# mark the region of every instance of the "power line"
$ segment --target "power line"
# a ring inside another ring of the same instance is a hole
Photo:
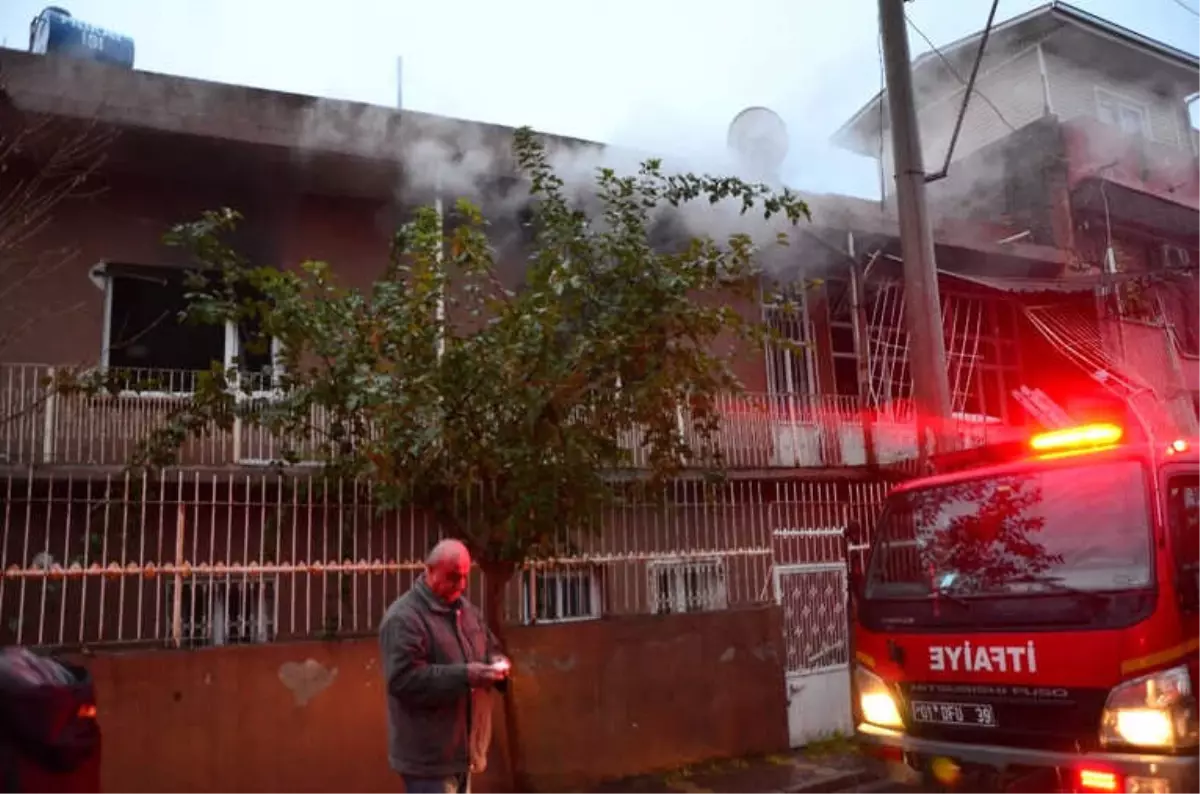
[[[1195,10],[1188,5],[1182,0],[1172,0],[1175,4],[1192,14],[1200,18],[1200,11]]]
[[[924,41],[937,56],[956,79],[965,86],[967,82],[949,60],[940,50],[906,14],[905,18],[908,24]],[[1011,133],[1016,131],[1015,126],[1008,121],[996,106],[979,88],[975,87],[972,92],[986,103]]]

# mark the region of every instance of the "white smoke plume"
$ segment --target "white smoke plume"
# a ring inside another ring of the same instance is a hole
[[[448,200],[464,196],[481,204],[490,220],[502,222],[515,216],[529,200],[527,188],[515,180],[517,169],[512,153],[512,129],[388,108],[329,100],[315,100],[305,112],[300,137],[302,151],[333,151],[396,164],[395,197],[406,206],[431,201],[435,191]],[[689,147],[687,152],[651,151],[543,135],[550,162],[576,201],[585,202],[595,193],[597,169],[610,167],[619,175],[635,175],[643,162],[653,157],[661,160],[664,173],[691,173],[741,177],[755,181],[718,140],[714,145]],[[748,233],[762,248],[770,248],[780,233],[786,233],[794,243],[809,223],[802,219],[797,227],[781,216],[765,221],[760,207],[743,214],[741,202],[728,200],[712,204],[703,198],[676,208],[664,208],[661,215],[677,230],[689,236],[704,236],[720,240],[734,233]],[[878,203],[836,196],[807,196],[816,225],[851,225],[877,230],[884,221]],[[797,268],[796,257],[768,256],[765,262],[788,261],[788,269]]]

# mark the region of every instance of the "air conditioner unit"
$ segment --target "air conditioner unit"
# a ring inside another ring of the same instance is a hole
[[[1185,269],[1191,267],[1191,252],[1186,248],[1170,244],[1163,244],[1162,249],[1162,261],[1164,269]]]

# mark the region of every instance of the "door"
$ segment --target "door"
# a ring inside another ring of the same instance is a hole
[[[852,731],[848,617],[847,610],[847,570],[844,562],[822,562],[816,563],[779,565],[774,568],[775,599],[782,609],[785,657],[785,675],[790,745],[796,747],[836,734],[849,735]]]

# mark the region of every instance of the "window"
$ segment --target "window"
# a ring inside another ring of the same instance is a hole
[[[275,637],[276,590],[273,580],[214,580],[184,580],[180,591],[179,610],[180,623],[179,636],[183,647],[196,647],[269,642]],[[175,594],[175,580],[168,580],[166,590],[166,636],[174,636]]]
[[[834,391],[838,396],[859,397],[859,359],[855,336],[854,303],[850,282],[829,280],[825,283],[829,309],[831,354],[834,378]]]
[[[1153,577],[1151,522],[1142,465],[1136,461],[1116,461],[1030,471],[1018,474],[959,481],[893,495],[882,518],[868,577],[868,599],[924,599],[981,596],[997,597],[1079,591],[1124,591],[1149,586]]]
[[[523,572],[522,623],[565,622],[600,618],[601,613],[601,592],[598,575],[594,568],[570,568],[572,569],[527,571]],[[530,607],[531,595],[535,598],[532,611]]]
[[[653,614],[662,614],[720,610],[727,606],[727,594],[725,570],[723,560],[716,558],[705,559],[651,562],[648,566],[648,592],[653,599],[652,610]]]
[[[813,337],[804,294],[794,300],[794,307],[788,308],[773,304],[765,307],[765,321],[769,329],[780,338],[799,345],[796,349],[789,349],[778,344],[767,344],[767,371],[769,392],[776,395],[805,396],[815,393],[816,378],[809,346]]]
[[[1096,88],[1097,117],[1103,122],[1120,129],[1126,134],[1150,137],[1150,132],[1146,107],[1140,103],[1122,98],[1102,88]]]
[[[192,323],[183,319],[188,306],[186,276],[182,269],[110,264],[105,271],[105,302],[101,365],[128,373],[127,378],[139,393],[185,394],[194,391],[196,375],[218,363],[231,368],[236,358],[242,375],[255,379],[251,390],[259,392],[274,388],[278,374],[272,364],[278,357],[278,347],[273,339],[268,344],[256,343],[255,328]]]
[[[1166,493],[1168,500],[1168,514],[1175,551],[1174,557],[1178,562],[1178,590],[1185,606],[1189,609],[1200,608],[1200,475],[1172,477]]]

